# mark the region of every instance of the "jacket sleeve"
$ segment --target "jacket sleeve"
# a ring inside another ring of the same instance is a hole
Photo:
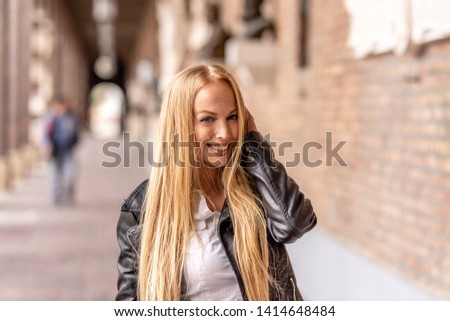
[[[304,195],[295,181],[287,175],[286,171],[282,164],[275,159],[270,145],[262,136],[259,132],[253,131],[246,134],[242,150],[241,165],[250,176],[260,196],[267,215],[267,228],[274,240],[279,243],[288,243],[293,242],[302,236],[316,225],[317,219],[310,201]]]
[[[116,296],[116,300],[137,300],[137,280],[141,234],[142,230],[140,223],[141,212],[145,197],[148,184],[148,179],[140,184],[129,196],[123,203],[117,227],[117,235],[120,251],[117,268],[119,275],[117,283],[118,292]]]
[[[120,252],[117,266],[119,275],[117,283],[118,292],[115,299],[119,301],[128,300],[137,300],[137,256],[136,249],[133,248],[132,242],[129,237],[133,237],[130,232],[139,224],[133,212],[124,211],[123,206],[122,209],[117,227],[117,237],[120,249]]]

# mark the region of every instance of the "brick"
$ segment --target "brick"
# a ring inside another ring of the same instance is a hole
[[[332,2],[325,0],[310,1],[309,49],[308,66],[302,70],[295,59],[298,48],[298,1],[277,1],[277,24],[279,32],[277,74],[270,110],[265,118],[257,112],[258,125],[286,138],[295,137],[295,141],[313,140],[323,142],[322,133],[331,130],[337,136],[346,138],[345,154],[351,165],[347,168],[336,167],[326,168],[291,168],[290,173],[301,180],[308,195],[315,203],[321,226],[350,246],[409,279],[413,283],[430,291],[437,297],[446,299],[450,298],[450,283],[446,269],[438,265],[450,254],[446,248],[450,238],[450,211],[450,188],[447,177],[450,172],[450,145],[448,141],[450,113],[449,104],[450,65],[447,58],[450,51],[448,40],[429,44],[419,60],[411,50],[401,57],[388,53],[354,61],[346,44],[348,32],[348,16],[341,1]],[[259,99],[257,91],[249,94],[257,110],[264,110],[265,100]],[[281,125],[274,124],[273,119],[280,119]]]

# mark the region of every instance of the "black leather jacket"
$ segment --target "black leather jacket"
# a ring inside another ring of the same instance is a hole
[[[270,272],[279,287],[270,289],[270,300],[302,300],[291,264],[284,243],[289,243],[294,241],[310,230],[316,225],[317,219],[310,202],[299,190],[298,186],[287,174],[283,166],[275,160],[270,146],[258,132],[249,132],[246,137],[242,150],[241,164],[252,179],[254,190],[261,198],[267,215],[267,222]],[[136,293],[139,247],[141,227],[139,223],[140,214],[148,182],[144,180],[123,203],[117,229],[117,233],[120,250],[118,265],[119,276],[118,281],[118,292],[115,300],[137,300]],[[246,300],[247,298],[243,284],[233,253],[233,227],[226,199],[218,220],[218,231],[231,265],[236,274],[242,297]]]

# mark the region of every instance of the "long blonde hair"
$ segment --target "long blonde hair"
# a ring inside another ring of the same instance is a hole
[[[269,273],[269,258],[265,218],[257,197],[253,194],[247,177],[239,162],[240,150],[244,139],[245,109],[241,93],[234,78],[224,67],[214,64],[204,64],[186,69],[178,74],[169,85],[164,94],[161,110],[160,121],[161,125],[159,146],[156,153],[156,158],[161,165],[152,169],[143,214],[143,228],[139,263],[138,282],[138,299],[143,300],[180,300],[183,262],[189,240],[195,234],[194,215],[197,207],[198,197],[195,192],[203,189],[198,168],[189,165],[192,160],[194,124],[193,120],[194,110],[194,100],[199,90],[206,84],[212,81],[222,81],[228,84],[235,94],[238,117],[238,143],[221,175],[221,183],[224,187],[234,229],[234,239],[233,248],[238,268],[243,280],[246,295],[249,300],[269,300],[269,284],[271,280]],[[189,142],[189,146],[175,146],[177,142]]]

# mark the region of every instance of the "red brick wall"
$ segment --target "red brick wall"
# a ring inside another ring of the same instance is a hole
[[[325,162],[318,167],[312,168],[302,164],[288,170],[300,183],[301,187],[312,200],[321,226],[353,248],[441,298],[450,299],[450,170],[450,58],[450,39],[426,45],[420,57],[413,48],[400,58],[390,53],[354,60],[346,43],[349,30],[349,20],[342,1],[316,0],[310,1],[308,48],[309,64],[303,70],[298,66],[299,34],[299,0],[284,0],[277,2],[278,53],[276,85],[250,97],[257,111],[255,116],[264,130],[270,129],[277,140],[292,140],[295,148],[289,151],[301,152],[304,143],[315,140],[325,146],[326,132],[333,132],[333,148],[340,140],[347,141],[339,153],[349,166],[343,167],[333,160],[333,166],[326,166],[324,149],[310,154],[310,160],[321,158]]]

